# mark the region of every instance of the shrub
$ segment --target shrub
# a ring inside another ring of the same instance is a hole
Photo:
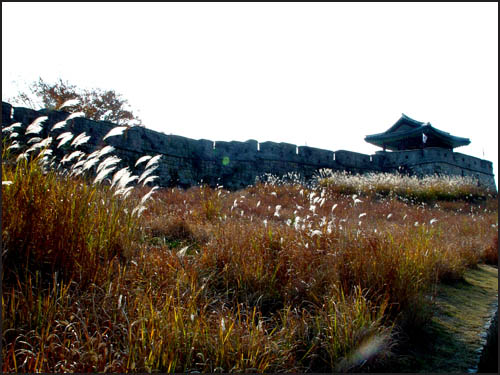
[[[45,171],[38,158],[27,160],[20,160],[15,167],[3,166],[2,171],[3,177],[13,183],[2,187],[3,264],[8,273],[22,275],[25,271],[34,272],[38,270],[47,275],[57,272],[67,280],[73,279],[83,282],[95,281],[102,269],[115,257],[123,257],[130,248],[137,235],[136,229],[137,219],[132,213],[133,207],[129,202],[113,195],[110,189],[93,185],[81,178],[70,178],[62,177],[52,170]]]
[[[485,262],[485,263],[494,265],[498,266],[498,232],[497,232],[494,237],[491,243],[485,250],[483,254],[483,258]]]
[[[362,175],[355,175],[345,172],[338,172],[327,169],[323,169],[316,177],[317,183],[321,186],[326,187],[332,191],[343,194],[349,194],[378,195],[382,196],[393,195],[399,197],[427,203],[434,202],[438,200],[450,201],[457,200],[485,200],[489,195],[496,194],[478,185],[474,179],[470,177],[456,176],[443,176],[433,175],[421,177],[387,173],[370,173]]]

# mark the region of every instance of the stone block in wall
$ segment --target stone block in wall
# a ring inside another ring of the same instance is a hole
[[[370,155],[348,151],[343,150],[339,150],[335,152],[335,159],[339,165],[346,167],[355,168],[361,170],[368,170],[372,169],[372,161],[370,161]]]
[[[215,154],[217,159],[224,160],[232,161],[249,160],[254,160],[258,149],[253,148],[253,144],[245,142],[233,141],[229,142],[223,141],[216,141],[215,144]]]
[[[252,139],[245,141],[245,143],[249,144],[250,150],[254,150],[251,152],[257,152],[258,150],[258,141],[253,139]]]
[[[163,152],[169,155],[180,157],[189,158],[194,156],[196,152],[199,145],[199,141],[185,137],[174,135],[165,135],[164,147],[163,145],[162,148]]]
[[[275,142],[268,141],[266,142],[259,143],[259,155],[260,157],[264,157],[278,159],[278,156],[276,151],[279,150],[279,144]]]
[[[43,115],[39,113],[40,112],[28,108],[20,107],[14,107],[13,110],[13,122],[20,122],[24,125],[27,126],[37,118]]]
[[[186,166],[181,166],[181,167],[177,169],[178,173],[179,180],[179,184],[183,187],[188,187],[196,184],[197,183],[196,179],[193,175],[192,170],[190,169],[188,164],[184,165]]]
[[[234,141],[230,141],[233,146],[233,157],[237,160],[255,160],[257,152],[257,141],[248,141],[244,142]]]
[[[12,124],[13,122],[13,117],[12,119],[13,111],[13,107],[9,103],[3,102],[2,103],[2,125],[6,126]]]
[[[374,154],[376,155],[371,155],[371,160],[370,164],[374,171],[382,171],[384,160],[384,156],[379,154]]]
[[[214,142],[211,140],[204,139],[200,139],[196,142],[198,143],[196,148],[195,155],[197,157],[204,160],[215,160]]]
[[[160,154],[164,153],[166,142],[166,136],[160,133],[156,132],[140,127],[132,127],[124,133],[123,137],[117,137],[117,141],[121,142],[120,146],[125,148],[129,148],[150,154]]]
[[[324,166],[328,166],[332,165],[333,157],[333,153],[332,151],[315,148],[307,146],[298,146],[298,152],[299,160],[305,163],[310,164],[318,165],[318,167]]]
[[[297,146],[293,144],[283,142],[279,143],[269,141],[260,143],[259,148],[259,158],[267,158],[275,160],[290,161],[298,161],[297,150]]]

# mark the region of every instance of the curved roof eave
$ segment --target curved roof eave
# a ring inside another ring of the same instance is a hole
[[[451,135],[450,133],[437,129],[430,124],[427,125],[422,127],[422,131],[426,130],[431,130],[437,136],[442,139],[449,139],[454,147],[464,146],[470,144],[471,142],[469,138],[460,137]]]
[[[422,127],[414,129],[408,130],[398,132],[388,133],[387,132],[369,135],[365,136],[365,141],[370,142],[371,140],[376,141],[381,140],[379,141],[390,140],[397,140],[406,138],[417,135],[422,132]]]
[[[385,142],[390,142],[392,143],[407,138],[419,136],[424,132],[428,135],[432,134],[443,141],[445,143],[449,144],[452,148],[463,146],[470,144],[470,139],[461,137],[454,136],[448,133],[435,128],[429,124],[413,129],[399,132],[387,133],[385,132],[366,136],[364,141],[382,147]]]
[[[411,126],[412,127],[417,128],[423,125],[425,123],[416,120],[402,113],[401,117],[387,130],[383,133],[388,133],[393,131],[393,130],[398,128],[402,123],[404,123]]]

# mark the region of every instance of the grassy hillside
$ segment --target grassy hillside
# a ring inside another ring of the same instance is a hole
[[[387,175],[351,176],[323,171],[312,185],[272,178],[236,192],[199,186],[186,190],[148,188],[154,179],[155,157],[137,161],[145,167],[141,176],[134,176],[126,169],[118,169],[108,147],[90,155],[77,152],[83,137],[69,146],[65,161],[50,159],[56,142],[48,138],[12,148],[12,129],[3,129],[2,198],[2,261],[3,371],[136,372],[156,371],[167,372],[291,372],[374,371],[398,362],[398,346],[428,327],[440,307],[435,303],[439,285],[463,282],[467,271],[483,263],[498,264],[498,196],[478,189],[474,182],[458,178],[430,178],[422,180]]]

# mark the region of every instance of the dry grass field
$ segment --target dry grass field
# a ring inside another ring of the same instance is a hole
[[[68,151],[64,161],[52,159],[52,153],[65,139],[35,139],[25,145],[15,141],[15,128],[3,128],[2,197],[2,371],[12,372],[371,372],[397,362],[400,343],[419,336],[440,310],[436,302],[440,285],[460,285],[467,273],[482,264],[498,264],[498,197],[464,178],[432,177],[421,179],[390,175],[355,176],[323,170],[311,184],[270,177],[238,192],[198,185],[187,190],[151,187],[159,157],[138,162],[145,166],[141,176],[133,176],[127,168],[118,169],[110,147],[87,155],[77,149],[86,135],[65,140]],[[36,138],[39,122],[26,132]]]

